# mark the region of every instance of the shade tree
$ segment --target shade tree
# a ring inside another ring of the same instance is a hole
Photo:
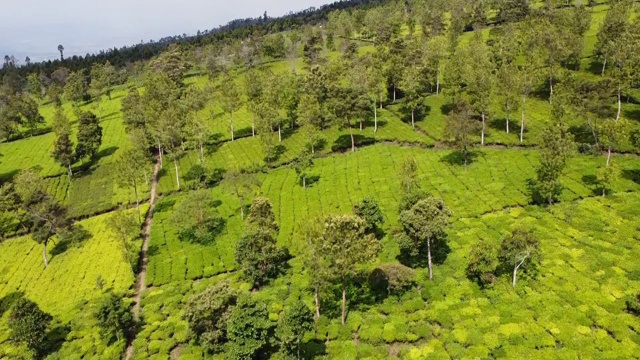
[[[75,150],[75,158],[79,160],[87,158],[92,161],[94,160],[102,143],[103,133],[99,118],[91,112],[83,112],[79,114],[77,137],[77,144]]]
[[[438,246],[442,246],[446,238],[446,231],[449,225],[449,219],[453,215],[442,199],[431,197],[426,197],[413,205],[410,209],[402,211],[399,216],[399,221],[402,227],[403,235],[399,237],[400,248],[412,256],[427,255],[429,272],[429,280],[433,279],[432,252],[432,248]]]
[[[373,235],[366,234],[366,225],[365,221],[357,216],[351,215],[336,215],[325,218],[323,234],[320,245],[320,254],[326,262],[332,278],[334,278],[341,282],[342,288],[342,312],[341,321],[344,326],[347,314],[347,285],[359,265],[371,262],[374,260],[380,248],[380,245]]]
[[[74,146],[71,139],[71,126],[61,107],[58,107],[54,114],[54,132],[56,137],[54,143],[54,148],[52,152],[52,156],[57,163],[64,167],[67,172],[69,184],[71,184],[71,180],[73,173],[71,166],[74,162]]]
[[[41,310],[37,304],[27,298],[20,297],[13,306],[8,321],[8,325],[11,332],[10,337],[12,341],[23,344],[31,351],[34,358],[41,357],[45,348],[47,332],[53,319],[51,315]]]
[[[283,355],[299,359],[301,358],[301,345],[304,338],[307,333],[313,330],[314,316],[311,310],[301,300],[297,300],[285,308],[284,313],[280,318],[275,333],[279,341],[280,351]]]
[[[567,126],[561,122],[557,122],[546,127],[543,131],[540,138],[540,164],[536,170],[537,178],[536,176],[534,199],[541,203],[552,204],[557,200],[561,193],[563,188],[561,178],[569,158],[574,151],[575,147],[572,134],[568,130]]]
[[[499,259],[502,264],[508,268],[513,269],[512,274],[512,286],[516,286],[518,270],[529,268],[534,268],[541,259],[540,241],[531,230],[521,228],[515,230],[508,236],[504,239],[500,247],[499,254]]]

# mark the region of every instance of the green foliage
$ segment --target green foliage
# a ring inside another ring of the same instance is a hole
[[[300,359],[300,347],[305,335],[313,329],[314,317],[311,311],[302,301],[298,300],[286,308],[279,321],[275,332],[280,344],[280,351],[285,354]]]
[[[303,188],[306,188],[306,181],[308,176],[308,172],[313,166],[313,154],[309,151],[305,149],[298,157],[294,163],[293,166],[298,176],[302,182]]]
[[[141,235],[140,222],[135,216],[121,207],[120,207],[110,215],[106,221],[106,226],[122,243],[125,256],[134,270],[137,268],[139,252],[135,240],[139,239]]]
[[[630,297],[626,302],[626,310],[630,313],[635,315],[636,316],[640,317],[640,293],[639,293],[634,296],[630,296]]]
[[[279,228],[275,220],[275,216],[273,212],[272,205],[268,198],[264,197],[258,197],[254,199],[247,217],[248,226],[267,231],[277,232]]]
[[[79,118],[78,124],[77,143],[75,151],[76,159],[81,159],[88,158],[93,161],[102,143],[103,130],[100,125],[100,121],[96,116],[96,115],[90,112],[83,112]]]
[[[505,267],[513,269],[513,285],[515,288],[517,272],[522,266],[525,269],[530,268],[534,269],[541,259],[540,241],[531,230],[523,229],[516,229],[507,237],[503,241],[500,247],[499,254],[499,260]]]
[[[620,175],[620,170],[615,163],[611,162],[608,166],[604,165],[598,168],[596,175],[596,179],[602,190],[603,197],[608,192],[606,191],[611,190],[612,186],[619,177]]]
[[[66,169],[70,177],[71,175],[71,165],[74,161],[74,147],[71,138],[71,129],[69,121],[63,113],[61,108],[57,108],[54,120],[54,130],[56,134],[56,138],[54,144],[54,148],[52,154],[54,160]]]
[[[414,193],[418,190],[418,164],[415,158],[408,158],[403,161],[401,169],[399,176],[403,189],[405,189],[405,195],[409,194]]]
[[[114,337],[119,341],[123,340],[132,331],[134,324],[133,318],[130,309],[124,302],[121,295],[117,295],[112,291],[108,291],[102,298],[98,300],[97,307],[94,315],[100,327],[103,336],[106,341],[110,343]]]
[[[496,281],[496,270],[499,264],[497,257],[497,249],[489,243],[485,241],[481,241],[472,246],[469,256],[469,262],[467,266],[466,273],[469,278],[472,279],[482,286],[490,286]]]
[[[210,192],[205,190],[197,190],[191,192],[180,202],[172,219],[179,231],[180,240],[206,244],[214,241],[216,237],[223,229],[225,221],[218,213],[214,206],[214,200]]]
[[[575,146],[573,141],[573,137],[568,131],[567,127],[561,123],[549,125],[543,132],[541,147],[540,165],[537,170],[537,177],[534,190],[534,200],[540,203],[547,203],[550,205],[557,200],[562,191],[563,186],[560,180],[566,166],[568,158],[574,151]]]
[[[372,234],[376,234],[377,230],[384,224],[384,218],[381,210],[379,205],[377,201],[371,198],[365,198],[360,202],[355,204],[353,208],[353,213],[361,218],[365,221],[365,232]]]
[[[185,311],[183,317],[189,324],[189,329],[197,341],[208,349],[219,352],[227,340],[227,327],[233,310],[237,301],[237,295],[227,282],[220,282],[213,286],[208,287],[203,291],[189,298],[186,304]]]
[[[16,342],[25,344],[30,350],[37,354],[44,350],[47,332],[48,327],[53,319],[52,316],[42,311],[37,304],[25,298],[20,298],[14,305],[9,318],[9,327],[11,330],[11,339]]]
[[[388,295],[400,293],[415,284],[416,276],[415,270],[400,264],[390,263],[386,264],[382,264],[376,267],[369,276],[369,283],[374,290],[381,291],[379,290],[386,291]]]
[[[455,104],[451,115],[448,116],[446,121],[445,136],[450,140],[452,145],[458,152],[462,154],[464,165],[467,166],[470,159],[470,148],[473,147],[474,142],[472,138],[478,129],[477,123],[472,116],[471,108],[469,106],[465,101],[461,101]]]
[[[429,267],[430,279],[432,276],[432,252],[431,247],[440,244],[446,240],[446,230],[449,225],[449,220],[452,215],[451,211],[442,199],[432,197],[428,197],[417,202],[408,210],[402,211],[399,216],[399,221],[402,225],[405,236],[401,238],[400,247],[412,257],[423,256],[426,250],[429,261]]]
[[[272,232],[264,228],[257,228],[243,235],[238,241],[236,248],[235,256],[236,262],[242,266],[246,278],[255,286],[261,286],[284,272],[286,268],[286,262],[289,257],[288,252],[278,247]]]
[[[268,312],[266,306],[262,303],[254,300],[250,295],[246,294],[239,297],[236,306],[232,311],[228,319],[227,328],[227,335],[229,340],[226,354],[228,359],[247,360],[253,359],[260,354],[265,352],[266,347],[270,344],[271,340],[270,338],[273,326],[268,317]]]

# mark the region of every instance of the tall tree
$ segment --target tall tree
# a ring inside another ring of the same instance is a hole
[[[259,178],[253,174],[236,170],[234,171],[229,171],[225,173],[222,185],[236,196],[239,202],[241,213],[241,219],[244,220],[245,216],[244,210],[248,199],[258,193],[261,186],[261,182]]]
[[[297,112],[298,120],[302,127],[301,133],[304,134],[307,146],[310,150],[312,154],[315,154],[316,147],[319,145],[321,139],[320,128],[322,125],[322,109],[316,97],[308,94],[303,94],[300,99]]]
[[[481,144],[485,145],[486,116],[492,101],[494,90],[494,66],[491,61],[489,49],[484,40],[482,32],[476,31],[473,39],[469,45],[468,49],[468,65],[466,68],[466,75],[467,91],[471,100],[471,104],[475,111],[480,114],[482,119],[481,140]]]
[[[48,267],[47,245],[55,235],[60,239],[64,239],[74,222],[67,216],[67,211],[66,207],[59,203],[56,199],[46,192],[46,188],[42,178],[31,170],[25,170],[20,173],[14,181],[16,192],[19,196],[22,209],[30,216],[30,229],[32,239],[38,243],[43,245],[43,257],[45,268]]]
[[[60,60],[63,61],[64,61],[64,57],[63,54],[64,50],[64,46],[60,44],[61,45],[58,45],[57,49],[60,53]]]
[[[309,308],[301,301],[297,300],[286,308],[278,323],[276,330],[276,334],[280,342],[281,352],[286,355],[295,357],[297,359],[301,359],[301,344],[305,335],[313,329],[313,315]]]
[[[567,127],[563,123],[559,122],[549,126],[543,130],[540,140],[540,164],[537,170],[537,177],[535,189],[540,202],[548,203],[550,206],[556,200],[562,191],[563,187],[560,179],[565,169],[567,160],[574,150],[573,136],[569,132]]]
[[[517,271],[528,264],[536,265],[534,264],[540,260],[541,255],[540,250],[540,243],[538,239],[530,230],[520,229],[516,229],[508,237],[503,240],[499,253],[499,258],[502,263],[513,268],[512,284],[515,288],[517,279]]]
[[[264,354],[269,343],[273,325],[269,319],[269,314],[266,305],[253,299],[249,294],[244,294],[238,298],[236,306],[230,313],[227,324],[228,349],[225,356],[229,359],[236,360],[255,359],[260,354]]]
[[[606,196],[606,190],[610,188],[611,184],[617,177],[618,168],[612,164],[612,152],[613,148],[622,144],[629,138],[629,125],[627,120],[623,118],[618,119],[607,119],[603,124],[599,138],[602,145],[607,148],[607,158],[605,166],[600,169],[597,176],[603,190],[603,196]]]
[[[84,69],[76,72],[72,72],[67,79],[64,88],[64,96],[68,102],[72,102],[76,114],[79,118],[80,109],[79,108],[80,104],[84,99],[87,92],[87,87]]]
[[[473,145],[472,135],[478,130],[478,125],[476,121],[473,117],[471,109],[466,101],[462,100],[455,104],[451,114],[446,119],[445,135],[457,151],[463,154],[464,164],[467,167],[469,160],[470,149]]]
[[[201,115],[202,110],[204,109],[207,103],[207,97],[206,90],[194,86],[190,86],[183,92],[181,100],[181,106],[183,106],[186,113],[185,129],[184,134],[187,139],[187,143],[198,149],[200,163],[204,162],[205,158],[204,150],[205,144],[211,135],[211,131],[208,125],[204,120]]]
[[[313,289],[314,297],[315,315],[316,321],[320,316],[320,290],[326,283],[329,276],[329,269],[326,261],[322,256],[323,233],[324,229],[323,219],[316,218],[302,223],[302,234],[304,238],[301,242],[302,246],[302,253],[301,257],[303,262],[303,267],[309,278],[309,284]]]
[[[432,247],[439,245],[446,239],[446,230],[449,224],[449,218],[453,215],[442,199],[428,197],[419,201],[408,210],[400,212],[399,220],[402,225],[405,236],[401,240],[401,248],[405,249],[413,256],[417,256],[424,252],[425,248],[428,256],[429,278],[433,280],[432,255]]]
[[[74,161],[74,148],[71,139],[71,126],[61,107],[58,107],[54,115],[54,131],[56,135],[56,139],[54,143],[54,148],[52,153],[53,159],[65,168],[68,174],[69,186],[70,186],[73,174],[71,166]]]
[[[223,109],[225,113],[229,114],[230,119],[231,137],[232,142],[235,140],[234,133],[234,129],[233,114],[241,108],[243,101],[237,85],[231,73],[232,72],[226,72],[223,78],[221,83],[225,84],[221,90],[221,104]]]
[[[181,316],[188,322],[191,333],[197,342],[209,350],[217,352],[221,351],[228,339],[227,334],[227,324],[230,318],[232,312],[237,302],[237,293],[231,288],[227,282],[220,282],[212,286],[207,287],[204,291],[196,294],[189,298],[186,304],[184,314]]]
[[[97,154],[102,142],[103,130],[100,125],[100,121],[96,116],[96,115],[90,112],[84,112],[80,114],[78,125],[77,142],[75,153],[76,159],[90,158],[88,160],[93,160]]]
[[[116,161],[116,176],[117,184],[122,187],[132,187],[134,192],[139,223],[142,223],[142,219],[140,207],[139,192],[139,187],[147,177],[149,172],[149,158],[143,149],[139,147],[129,146],[122,151]]]
[[[356,268],[361,264],[370,262],[374,260],[379,250],[380,245],[373,235],[367,235],[365,223],[361,218],[353,215],[338,215],[326,217],[324,231],[320,247],[321,254],[329,266],[330,271],[341,280],[342,286],[342,315],[341,319],[343,326],[346,322],[347,308],[347,285],[349,280],[355,273]]]
[[[123,302],[123,297],[115,294],[110,290],[99,299],[94,315],[97,321],[103,336],[109,344],[114,336],[119,342],[127,337],[133,328],[134,324],[133,317],[129,307]]]
[[[46,313],[39,308],[37,304],[23,297],[14,304],[9,319],[8,324],[11,331],[11,339],[19,343],[25,344],[29,350],[33,352],[34,358],[38,358],[42,355],[46,342],[47,331],[53,318],[50,314]]]

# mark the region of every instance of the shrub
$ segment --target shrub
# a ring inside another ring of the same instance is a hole
[[[52,316],[40,310],[37,304],[25,298],[20,298],[15,304],[9,318],[9,326],[11,330],[11,339],[16,342],[26,345],[29,349],[37,354],[43,351],[48,327],[52,320]]]
[[[362,218],[365,222],[365,230],[367,233],[371,233],[375,234],[380,226],[384,223],[384,218],[381,210],[377,202],[373,199],[369,198],[364,198],[361,202],[354,205],[353,210],[354,214]]]
[[[194,335],[197,341],[208,349],[216,351],[221,349],[222,344],[227,340],[227,322],[230,317],[231,311],[236,304],[237,297],[236,293],[232,290],[227,282],[221,282],[192,297],[188,300],[183,318],[188,321],[190,330]]]
[[[118,341],[122,340],[130,331],[134,324],[133,319],[129,307],[125,305],[121,297],[116,295],[110,290],[98,303],[95,316],[101,329],[102,335],[109,344],[114,336],[115,336]]]
[[[385,292],[389,295],[403,291],[415,284],[415,270],[414,270],[403,265],[390,263],[391,264],[382,264],[375,268],[369,277],[369,284],[374,291],[381,291]]]
[[[466,271],[468,278],[477,282],[479,285],[484,286],[492,285],[496,279],[495,272],[498,265],[497,250],[487,242],[481,241],[473,245],[469,256],[470,260]]]

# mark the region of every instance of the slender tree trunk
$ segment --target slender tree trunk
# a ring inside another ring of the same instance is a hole
[[[621,114],[621,108],[622,104],[621,97],[621,87],[620,83],[618,84],[617,95],[618,105],[616,118],[616,122],[618,122],[620,118]]]
[[[361,118],[359,121],[359,128],[361,132],[363,129],[363,121]]]
[[[396,86],[394,83],[393,88],[393,103],[397,102],[396,101]]]
[[[278,134],[279,142],[281,143],[282,141],[281,126],[279,123],[278,128]]]
[[[412,117],[412,128],[415,129],[415,110],[412,109],[411,115]]]
[[[315,316],[316,320],[319,319],[320,315],[320,311],[319,294],[319,290],[317,285],[315,285],[314,290],[315,311]]]
[[[606,168],[609,168],[611,156],[612,154],[612,146],[610,145],[608,149],[608,152],[606,164]]]
[[[605,58],[603,62],[603,65],[601,75],[604,76],[607,63],[607,59]]]
[[[482,112],[482,126],[481,141],[481,145],[484,145],[485,143],[485,114],[486,113]]]
[[[378,119],[377,114],[377,108],[374,102],[374,133],[377,133],[378,128],[378,124],[377,119]]]
[[[345,325],[346,321],[346,278],[344,274],[342,276],[342,325]]]
[[[429,279],[432,280],[433,278],[432,260],[431,251],[431,240],[429,240],[427,241],[428,249],[428,261],[429,275]]]
[[[174,157],[174,164],[176,175],[176,177],[177,187],[179,191],[181,187],[180,186],[179,172],[178,168],[177,159],[178,158]]]
[[[521,116],[521,121],[520,138],[520,142],[523,143],[524,130],[525,124],[525,110],[526,100],[526,96],[523,96],[523,100]]]
[[[352,152],[354,152],[356,151],[355,140],[352,128],[349,124],[349,129],[351,138],[352,146]]]
[[[230,113],[230,121],[231,133],[231,137],[232,143],[235,139],[234,138],[234,130],[233,117],[233,113]]]
[[[550,66],[550,78],[549,76],[550,84],[550,92],[549,103],[552,104],[552,100],[554,92],[553,79],[553,73]]]
[[[134,178],[133,180],[134,190],[136,202],[136,207],[138,212],[139,222],[140,223],[142,223],[140,207],[139,203],[138,188],[137,184],[137,180]]]
[[[440,94],[439,93],[440,85],[440,64],[438,63],[437,73],[436,86],[436,95]]]
[[[201,163],[204,162],[204,151],[203,142],[200,142],[199,148],[200,146],[200,151]]]
[[[313,142],[311,142],[311,146],[312,154],[315,154],[315,150]]]
[[[43,244],[43,257],[44,261],[45,269],[48,267],[48,263],[47,252],[47,243],[46,240]]]
[[[512,281],[512,285],[515,289],[517,276],[517,271],[518,267],[516,266],[514,266],[513,277]]]
[[[241,219],[244,220],[244,207],[242,202],[240,202],[241,215]]]
[[[510,132],[509,126],[510,122],[510,110],[509,106],[507,106],[506,117],[506,133],[509,134]]]
[[[161,169],[163,166],[163,153],[161,144],[159,140],[159,139],[157,141],[159,154],[160,164]]]
[[[306,188],[306,176],[303,176],[303,188],[307,189]]]
[[[251,114],[251,135],[252,137],[256,137],[256,116],[255,114]]]

